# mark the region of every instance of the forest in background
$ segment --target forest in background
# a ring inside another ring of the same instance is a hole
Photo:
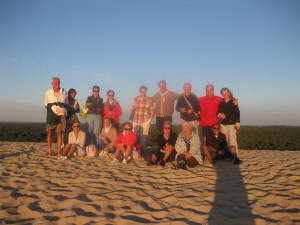
[[[243,126],[238,132],[238,141],[239,149],[256,150],[300,150],[300,126]],[[21,142],[46,142],[46,138],[45,123],[4,123],[0,123],[0,141]],[[151,125],[151,126],[148,138],[148,146],[156,146],[156,137],[158,133],[155,125]],[[180,125],[173,125],[173,132],[179,134],[181,127]],[[84,132],[84,125],[80,127]],[[201,136],[201,129],[199,129],[199,133]]]

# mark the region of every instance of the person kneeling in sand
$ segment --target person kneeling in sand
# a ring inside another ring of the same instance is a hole
[[[206,137],[206,144],[207,145],[203,146],[203,151],[208,160],[213,164],[215,163],[215,160],[220,160],[228,158],[233,158],[234,160],[234,164],[240,164],[242,161],[238,158],[235,146],[228,146],[226,139],[226,135],[221,132],[220,131],[220,127],[219,123],[217,123],[212,126],[211,131],[213,132],[209,132]]]
[[[133,149],[133,148],[137,143],[137,138],[136,134],[132,131],[133,127],[132,123],[130,122],[124,122],[123,127],[123,132],[118,135],[114,145],[116,149],[115,156],[113,160],[113,162],[120,162],[121,157],[121,153],[122,153],[124,157],[122,162],[126,164],[128,161],[130,156],[131,156]]]
[[[67,160],[68,159],[72,156],[75,151],[78,156],[82,156],[86,154],[85,150],[83,148],[84,144],[86,140],[86,136],[84,132],[80,130],[80,123],[78,120],[74,120],[72,124],[72,127],[73,131],[69,133],[68,138],[68,143],[63,150],[63,154],[62,155],[59,159],[63,160]]]
[[[200,150],[201,143],[200,140],[199,135],[194,132],[192,127],[189,123],[185,122],[182,125],[182,131],[179,135],[176,142],[175,147],[175,148],[177,152],[176,160],[178,164],[178,168],[182,169],[186,169],[186,165],[187,166],[191,168],[195,167],[197,165],[203,165],[203,162]]]

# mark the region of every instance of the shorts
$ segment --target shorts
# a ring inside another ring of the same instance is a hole
[[[48,124],[46,124],[46,131],[49,132],[47,131],[51,131],[55,129],[56,129],[56,132],[61,132],[65,131],[65,124],[61,123],[60,123],[56,125]]]

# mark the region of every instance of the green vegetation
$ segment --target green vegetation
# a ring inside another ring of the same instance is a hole
[[[288,126],[243,126],[238,132],[238,143],[240,149],[273,150],[300,150],[300,127]],[[46,142],[46,138],[45,123],[0,123],[0,141],[25,142]],[[151,128],[149,133],[148,142],[148,146],[156,146],[156,141],[157,131],[155,125],[151,125]],[[180,125],[173,125],[173,131],[179,135],[180,129]],[[80,129],[84,130],[83,125]],[[201,128],[199,133],[201,136]]]

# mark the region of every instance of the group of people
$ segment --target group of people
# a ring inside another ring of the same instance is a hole
[[[221,97],[214,95],[214,85],[206,85],[206,95],[199,98],[192,92],[192,85],[188,83],[183,84],[183,93],[180,94],[167,89],[166,81],[162,80],[158,82],[159,91],[151,97],[147,96],[147,86],[140,86],[139,95],[135,97],[131,106],[132,114],[132,122],[125,121],[120,129],[120,117],[122,113],[122,109],[118,101],[114,98],[115,92],[108,89],[106,102],[99,94],[100,90],[99,86],[93,86],[92,95],[88,96],[84,106],[87,110],[87,117],[83,120],[78,115],[80,107],[76,97],[76,91],[73,87],[67,93],[60,85],[60,77],[52,77],[52,88],[46,91],[44,105],[47,110],[46,129],[47,133],[48,153],[52,156],[52,139],[53,131],[56,130],[58,153],[59,159],[66,160],[76,154],[80,156],[86,154],[85,148],[90,145],[94,145],[101,151],[99,155],[104,155],[108,152],[114,153],[113,162],[121,162],[126,163],[132,159],[132,150],[137,149],[139,157],[142,157],[143,151],[147,144],[147,138],[152,119],[156,116],[156,126],[159,133],[157,140],[158,149],[148,157],[148,165],[159,165],[164,166],[169,161],[176,161],[178,168],[194,167],[203,164],[204,157],[214,164],[216,160],[232,157],[236,165],[242,162],[238,157],[238,150],[236,132],[240,127],[240,113],[237,99],[233,98],[231,91],[227,88],[221,88]],[[172,132],[172,124],[174,109],[180,113],[180,119],[182,126],[182,131],[178,136]],[[199,124],[202,128],[202,137],[203,143],[202,148],[198,132]],[[85,132],[80,130],[81,123],[85,123]]]

